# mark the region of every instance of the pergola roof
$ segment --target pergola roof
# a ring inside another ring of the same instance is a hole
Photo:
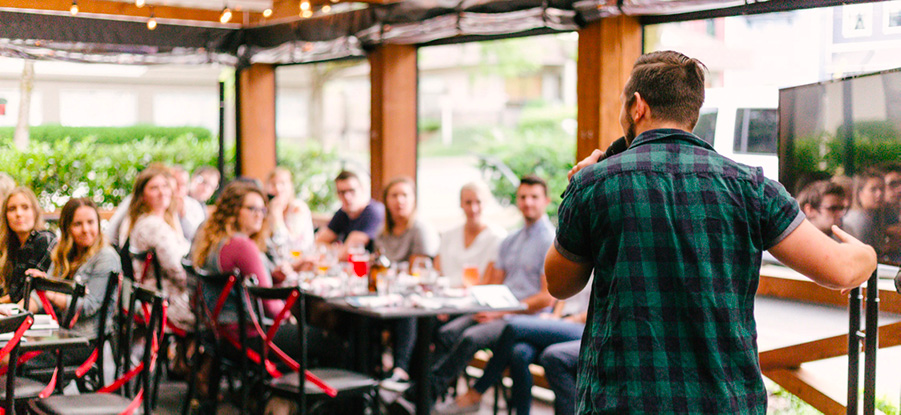
[[[621,15],[639,16],[642,24],[790,10],[843,4],[839,0],[559,0],[374,0],[364,3],[330,3],[337,0],[310,0],[313,17],[303,18],[298,15],[300,0],[146,0],[144,7],[138,8],[132,0],[0,0],[0,55],[44,59],[127,64],[188,63],[216,62],[232,65],[256,63],[296,63],[320,61],[365,55],[366,50],[385,43],[423,45],[460,42],[576,30],[585,25],[606,17]],[[224,24],[219,22],[220,13],[225,5],[235,10],[233,20]],[[159,24],[155,30],[148,30],[147,23],[152,14]],[[75,1],[80,12],[73,16],[69,10]],[[264,19],[262,11],[268,8],[273,14]]]

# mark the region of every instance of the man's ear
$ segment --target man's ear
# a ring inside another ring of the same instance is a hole
[[[810,217],[810,212],[816,212],[816,210],[810,203],[806,203],[801,206],[802,213],[803,212],[806,216]]]
[[[634,123],[645,117],[650,117],[650,108],[639,92],[634,92],[632,105],[629,111],[629,115],[632,119]]]

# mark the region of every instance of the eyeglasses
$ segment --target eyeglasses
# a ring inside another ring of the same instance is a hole
[[[826,210],[832,213],[838,213],[843,212],[848,210],[848,206],[844,205],[835,205],[833,206],[823,206],[819,209],[824,210]]]
[[[356,189],[354,188],[349,188],[351,189],[337,190],[337,195],[340,196],[351,195],[356,193]]]
[[[268,209],[264,207],[243,206],[241,207],[244,209],[248,209],[251,213],[256,214],[260,214],[264,216],[268,214]]]

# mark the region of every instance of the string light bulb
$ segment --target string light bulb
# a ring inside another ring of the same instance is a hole
[[[322,6],[321,11],[324,13],[329,13],[331,10],[331,6],[326,4]]]
[[[76,15],[79,13],[79,8],[76,0],[73,0],[70,10],[71,15],[75,16]]]
[[[271,8],[266,8],[262,13],[263,17],[267,18],[271,16],[273,12]]]
[[[154,15],[153,9],[151,6],[150,13],[150,17],[148,21],[147,22],[147,28],[152,31],[156,29],[157,27],[157,22]]]
[[[307,11],[311,9],[311,6],[309,1],[307,0],[302,0],[299,6],[301,11]]]
[[[220,20],[220,22],[224,24],[229,22],[232,18],[232,14],[231,10],[227,7],[226,6],[223,10],[219,20]]]
[[[135,6],[138,8],[142,8],[145,4],[145,0],[135,0]]]
[[[301,17],[306,18],[308,18],[312,16],[313,14],[314,13],[310,10],[305,10],[301,12]]]

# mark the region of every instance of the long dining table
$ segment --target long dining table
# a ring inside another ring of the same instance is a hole
[[[353,364],[354,369],[377,376],[381,375],[379,368],[381,360],[379,355],[373,356],[372,350],[381,350],[372,344],[379,341],[378,332],[384,322],[397,319],[410,318],[417,318],[417,340],[413,352],[411,380],[415,383],[415,414],[420,415],[429,415],[433,403],[428,395],[431,379],[429,375],[432,364],[432,342],[438,315],[463,315],[489,311],[520,311],[525,309],[524,305],[491,306],[480,304],[470,297],[422,297],[421,301],[412,301],[408,299],[392,303],[385,301],[377,296],[324,296],[306,292],[307,302],[318,307],[324,306],[355,317],[356,324],[351,333],[356,333],[355,338],[349,340],[355,344],[356,350],[364,352],[356,354]]]

